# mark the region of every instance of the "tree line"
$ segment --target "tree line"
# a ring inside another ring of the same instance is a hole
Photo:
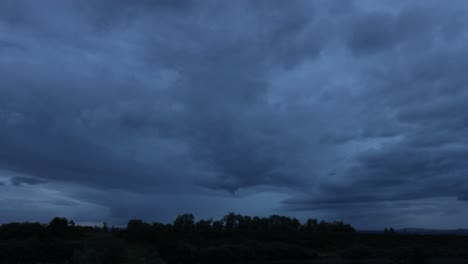
[[[343,223],[342,221],[328,222],[315,219],[309,219],[303,224],[296,218],[292,218],[287,216],[273,215],[267,217],[249,216],[238,214],[231,212],[219,220],[207,219],[202,219],[196,222],[193,214],[186,214],[180,215],[174,220],[172,224],[148,223],[141,220],[130,220],[125,231],[126,235],[132,239],[145,239],[145,236],[150,237],[152,232],[169,232],[186,234],[189,233],[205,233],[222,234],[228,236],[235,234],[250,235],[254,236],[272,233],[276,234],[283,233],[290,235],[302,233],[337,233],[341,234],[348,233],[353,233],[357,231],[351,225]]]
[[[310,218],[303,222],[287,216],[273,215],[266,217],[248,216],[230,212],[220,219],[201,219],[196,221],[193,214],[181,214],[171,223],[147,222],[137,219],[132,219],[123,227],[112,227],[104,223],[98,226],[82,226],[65,218],[56,217],[47,224],[35,223],[9,223],[0,226],[0,263],[8,263],[107,264],[144,263],[148,264],[175,263],[269,263],[273,261],[288,261],[313,260],[329,254],[356,262],[368,258],[377,258],[392,259],[400,263],[424,263],[428,259],[436,257],[468,258],[468,236],[438,235],[438,236],[399,234],[390,228],[379,234],[369,234],[357,232],[353,227],[340,221],[328,222]]]

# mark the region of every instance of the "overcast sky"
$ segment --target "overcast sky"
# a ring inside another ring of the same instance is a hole
[[[221,216],[231,211],[243,214],[266,216],[276,214],[344,221],[362,229],[391,227],[468,228],[468,1],[437,1],[346,1],[342,0],[290,1],[88,0],[0,0],[0,222],[21,221],[48,221],[55,216],[63,216],[81,223],[125,224],[131,218],[167,222],[182,213],[194,213],[197,219]]]

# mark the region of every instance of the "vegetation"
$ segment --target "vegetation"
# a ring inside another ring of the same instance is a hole
[[[144,263],[148,264],[167,263],[270,263],[276,261],[311,261],[328,256],[344,259],[352,263],[359,263],[365,259],[384,259],[398,263],[427,263],[428,259],[437,257],[454,258],[468,258],[468,237],[451,235],[419,235],[399,234],[392,229],[388,229],[380,234],[365,234],[357,232],[353,227],[342,222],[328,222],[309,219],[304,223],[300,223],[297,219],[278,215],[267,217],[253,217],[230,213],[219,220],[207,219],[195,221],[194,216],[190,214],[179,215],[172,224],[148,223],[141,220],[130,220],[126,228],[109,227],[104,223],[102,227],[80,226],[64,218],[54,218],[49,224],[29,223],[13,223],[0,225],[0,263],[44,263],[95,264]]]

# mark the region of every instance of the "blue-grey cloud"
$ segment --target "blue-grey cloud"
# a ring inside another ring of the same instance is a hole
[[[44,181],[46,180],[30,177],[15,177],[11,178],[11,184],[16,186],[20,186],[24,184],[28,184],[31,185],[45,183],[48,181]]]
[[[199,211],[202,217],[236,209],[249,213],[289,213],[304,217],[308,214],[349,221],[361,227],[373,225],[372,218],[382,226],[411,224],[432,214],[446,216],[439,226],[457,224],[466,213],[462,207],[467,192],[468,124],[468,80],[463,70],[468,61],[466,17],[467,6],[463,1],[418,3],[361,1],[294,2],[248,1],[219,2],[173,1],[24,1],[0,2],[0,170],[7,171],[0,182],[15,203],[43,207],[29,214],[5,204],[13,218],[45,219],[47,215],[61,211],[73,216],[73,207],[77,205],[81,213],[89,209],[89,216],[80,219],[89,222],[105,219],[123,223],[128,216],[167,220],[183,210]],[[35,200],[25,196],[25,191],[34,192]]]

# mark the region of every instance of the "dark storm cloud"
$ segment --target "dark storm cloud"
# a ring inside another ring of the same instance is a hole
[[[444,49],[429,52],[423,47],[422,52],[412,50],[413,43],[421,40],[409,38],[401,40],[404,46],[414,53],[414,57],[409,56],[403,60],[407,65],[401,64],[392,65],[393,61],[387,57],[393,55],[391,44],[387,43],[388,47],[380,49],[384,53],[380,59],[387,59],[386,73],[374,75],[377,82],[373,83],[379,94],[367,97],[377,101],[380,109],[385,108],[389,112],[381,114],[383,124],[375,123],[371,130],[380,129],[377,127],[388,126],[388,121],[397,124],[388,135],[394,137],[394,141],[387,142],[376,150],[366,153],[357,159],[358,165],[353,167],[344,174],[348,179],[328,190],[329,197],[325,195],[314,198],[299,199],[309,210],[327,204],[349,204],[365,202],[420,199],[431,197],[453,197],[467,188],[463,175],[467,174],[466,157],[466,118],[464,109],[468,106],[465,75],[459,72],[463,67],[466,56],[464,48],[459,48],[457,43],[449,43],[454,47],[449,53]],[[445,17],[441,24],[450,24],[450,18]],[[351,142],[352,136],[336,143]],[[384,120],[390,114],[391,120]]]
[[[347,43],[352,52],[356,55],[363,55],[376,53],[380,51],[388,51],[400,44],[416,43],[414,44],[424,45],[423,41],[430,41],[433,34],[440,30],[441,25],[444,26],[447,22],[444,17],[441,17],[433,7],[413,6],[409,5],[408,7],[404,7],[399,13],[388,11],[373,11],[362,14],[356,17],[352,25],[351,30],[347,37]]]
[[[11,184],[18,186],[25,184],[33,185],[36,184],[46,183],[47,181],[41,179],[29,177],[13,177],[11,180]]]
[[[363,1],[285,2],[257,1],[210,2],[182,1],[1,1],[0,9],[0,167],[12,184],[1,186],[18,201],[38,205],[23,193],[29,190],[45,201],[41,207],[45,214],[62,210],[69,213],[73,205],[90,212],[82,221],[92,221],[103,217],[124,222],[126,217],[171,219],[164,214],[178,214],[183,210],[196,210],[207,216],[244,207],[246,213],[283,211],[292,213],[311,212],[331,218],[343,218],[361,226],[369,225],[369,217],[403,225],[430,213],[450,215],[453,224],[464,213],[460,206],[467,194],[468,122],[468,80],[463,70],[468,61],[466,18],[466,4],[461,1],[443,5],[439,2],[416,3]],[[5,204],[12,213],[22,217],[27,215]],[[412,218],[396,216],[407,212]]]
[[[394,19],[391,15],[383,13],[379,13],[373,14],[366,15],[358,21],[354,27],[351,35],[348,40],[348,43],[352,51],[358,54],[363,53],[369,53],[377,51],[381,49],[386,49],[394,45],[397,40],[397,36],[395,34],[394,23],[395,23]]]

